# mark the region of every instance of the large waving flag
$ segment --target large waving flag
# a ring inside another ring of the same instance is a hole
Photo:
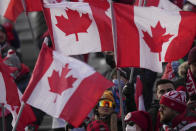
[[[100,74],[94,71],[94,69],[80,61],[71,57],[66,57],[57,52],[50,49],[44,44],[38,59],[34,70],[29,84],[23,96],[23,100],[27,103],[33,106],[42,110],[52,116],[57,118],[61,118],[65,120],[75,126],[79,126],[81,123],[96,104],[98,100],[106,89],[114,85],[112,82],[106,79]]]
[[[109,51],[113,51],[113,45],[112,32],[111,19],[110,6],[109,1],[105,0],[101,2],[93,1],[95,2],[66,2],[62,1],[59,3],[53,3],[50,1],[45,0],[44,7],[44,11],[51,36],[54,46],[55,50],[65,55],[69,55],[84,54],[91,52]]]
[[[194,38],[196,34],[196,14],[190,12],[178,11],[173,11],[159,8],[155,7],[141,7],[131,6],[123,4],[114,4],[114,8],[117,28],[117,67],[137,67],[146,68],[158,72],[162,72],[162,62],[168,62],[180,59],[181,58],[186,55],[192,45]]]
[[[1,15],[12,21],[15,21],[17,18],[24,10],[22,3],[22,0],[0,0],[0,15]],[[33,11],[40,11],[42,10],[41,5],[41,0],[24,0],[26,7],[26,11],[30,12]]]

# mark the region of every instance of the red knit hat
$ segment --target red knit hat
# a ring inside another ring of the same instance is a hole
[[[184,112],[186,108],[186,93],[183,91],[178,91],[172,90],[174,91],[171,91],[165,94],[161,97],[160,104],[162,104],[168,107],[169,107],[174,110],[180,113]]]
[[[188,64],[196,63],[196,46],[192,48],[189,53],[188,58]]]
[[[131,121],[138,125],[141,129],[142,127],[142,131],[152,131],[152,121],[150,116],[147,112],[141,111],[133,111],[135,112],[131,112],[127,114],[125,118],[125,122]]]
[[[105,122],[98,120],[96,120],[88,124],[87,129],[87,131],[109,131],[109,129],[108,125],[104,123]]]

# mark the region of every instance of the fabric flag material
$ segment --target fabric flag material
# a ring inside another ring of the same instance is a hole
[[[2,59],[0,57],[0,103],[6,104],[14,106],[20,106],[20,102],[19,97],[20,96],[16,95],[17,89],[17,87],[13,79],[9,74],[10,74],[10,72],[7,66],[4,64]]]
[[[21,96],[19,96],[19,92],[15,83],[11,76],[9,75],[10,73],[9,69],[3,62],[1,58],[0,59],[0,103],[4,105],[5,108],[9,110],[12,114],[13,115],[13,119],[12,124],[14,125],[16,121],[18,114],[19,109],[21,104],[20,105],[20,100]],[[33,112],[32,112],[31,108],[27,105],[25,105],[23,112],[22,112],[20,120],[17,127],[17,130],[23,131],[25,130],[24,128],[29,124],[35,121],[36,119]]]
[[[52,40],[53,41],[55,50],[65,55],[72,55],[85,54],[90,52],[113,51],[113,45],[112,32],[111,19],[110,4],[106,0],[103,3],[99,2],[67,2],[55,3],[53,4],[49,1],[45,0],[44,7],[44,12],[49,29]]]
[[[0,15],[1,15],[12,21],[15,21],[17,18],[24,10],[22,3],[22,0],[0,0]],[[26,4],[26,11],[30,12],[33,11],[40,11],[42,10],[41,1],[39,0],[24,0]]]
[[[27,104],[25,104],[21,115],[17,126],[16,129],[18,131],[25,131],[25,127],[29,125],[30,124],[31,124],[36,121],[36,118],[34,113],[31,107]],[[13,128],[15,126],[17,118],[18,118],[18,114],[20,109],[21,104],[20,106],[15,106],[5,105],[5,108],[9,110],[11,113],[13,117],[12,124]],[[15,92],[16,95],[19,95],[20,99],[22,98],[22,95],[20,91],[18,89],[17,93]]]
[[[137,110],[141,111],[145,111],[145,108],[143,94],[143,85],[141,79],[140,81],[140,76],[137,76],[136,83],[135,97],[135,101],[137,109]]]
[[[106,89],[114,85],[112,82],[106,79],[100,74],[94,71],[94,69],[80,61],[71,57],[66,57],[58,52],[50,49],[44,44],[38,59],[34,70],[29,84],[23,96],[23,101],[37,108],[42,110],[52,116],[57,118],[61,118],[72,124],[74,126],[78,127],[81,123],[96,104],[98,100]]]
[[[154,7],[139,7],[120,4],[114,4],[114,8],[116,21],[117,31],[117,67],[135,67],[146,68],[158,72],[162,72],[162,62],[169,62],[180,59],[186,55],[192,45],[194,38],[196,34],[196,14],[190,12],[180,11],[174,11],[164,10],[160,8]]]

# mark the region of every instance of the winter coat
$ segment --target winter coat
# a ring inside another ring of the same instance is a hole
[[[183,114],[180,114],[173,119],[171,123],[171,125],[169,131],[171,130],[174,131],[196,131],[196,112],[192,112],[188,111],[190,112],[185,111]]]

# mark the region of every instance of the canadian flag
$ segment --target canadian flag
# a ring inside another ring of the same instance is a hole
[[[50,49],[44,44],[38,59],[30,81],[28,86],[24,93],[23,98],[24,102],[28,103],[36,108],[40,109],[52,116],[57,118],[61,118],[72,124],[74,126],[78,127],[81,123],[96,104],[98,100],[106,89],[114,85],[112,82],[106,79],[100,74],[94,71],[94,69],[80,61],[71,57],[66,57],[58,52]]]
[[[143,94],[143,86],[142,82],[139,75],[138,77],[137,75],[136,81],[135,96],[135,101],[137,109],[137,110],[144,111],[145,111],[145,108]]]
[[[117,31],[117,67],[135,67],[146,68],[158,72],[162,72],[162,62],[168,62],[180,59],[181,58],[186,55],[192,45],[192,43],[196,34],[196,14],[190,12],[178,11],[173,11],[159,8],[155,7],[141,7],[131,6],[123,4],[114,4],[114,9],[116,21]]]
[[[24,10],[22,3],[22,0],[0,0],[0,15],[1,15],[12,21],[15,21],[17,18]],[[24,0],[26,8],[26,11],[30,12],[33,11],[40,11],[42,10],[41,5],[41,1],[39,0],[34,0],[33,2],[30,0]]]
[[[90,52],[113,51],[113,43],[112,34],[111,17],[110,6],[109,1],[105,0],[102,2],[68,2],[62,1],[59,3],[52,2],[48,0],[44,0],[44,12],[49,29],[52,40],[53,41],[55,50],[65,55],[70,55],[85,54]]]
[[[21,95],[19,95],[20,93],[14,81],[10,75],[9,76],[10,72],[9,69],[3,62],[1,58],[0,59],[0,103],[4,105],[5,108],[9,110],[12,114],[13,118],[12,124],[14,127],[18,114],[21,103],[20,102]],[[36,119],[32,110],[30,106],[29,105],[25,105],[23,112],[22,112],[20,120],[16,129],[19,131],[23,131],[25,130],[24,128],[29,124],[36,121]]]

